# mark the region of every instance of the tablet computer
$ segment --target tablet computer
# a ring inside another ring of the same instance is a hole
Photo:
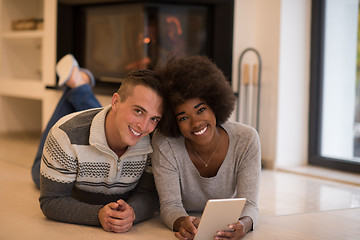
[[[224,230],[228,229],[228,225],[232,223],[236,223],[240,216],[243,208],[246,202],[246,198],[232,198],[230,199],[212,199],[208,200],[202,215],[194,240],[206,240],[213,239],[217,231]]]

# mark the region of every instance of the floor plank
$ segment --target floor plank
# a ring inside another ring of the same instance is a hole
[[[288,172],[267,170],[262,170],[259,199],[260,221],[254,232],[247,235],[246,239],[343,239],[356,239],[360,234],[360,186]],[[96,239],[127,239],[131,240],[174,239],[174,234],[166,228],[159,217],[137,225],[129,232],[125,234],[106,233],[101,228],[61,223],[49,220],[44,217],[40,209],[38,200],[39,192],[34,186],[31,179],[30,170],[39,139],[32,136],[0,136],[0,239],[12,240],[19,239],[85,239],[89,240]]]

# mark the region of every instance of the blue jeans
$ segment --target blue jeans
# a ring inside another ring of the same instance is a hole
[[[76,88],[72,88],[66,87],[63,94],[58,103],[56,108],[47,125],[42,135],[32,168],[32,178],[37,188],[40,188],[40,166],[43,149],[45,141],[49,131],[52,127],[59,119],[68,114],[79,111],[88,109],[93,108],[101,107],[101,105],[93,93],[91,88],[87,83]]]

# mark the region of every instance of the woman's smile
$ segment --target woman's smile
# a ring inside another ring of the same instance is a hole
[[[208,128],[208,125],[206,125],[203,129],[199,131],[193,132],[195,135],[199,136],[205,133]]]

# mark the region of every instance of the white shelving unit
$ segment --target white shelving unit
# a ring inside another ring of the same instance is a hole
[[[57,102],[59,93],[48,93],[45,87],[47,84],[54,85],[56,80],[55,75],[56,47],[56,34],[57,0],[0,0],[0,132],[32,131],[41,131],[50,115],[54,106],[53,102]],[[43,19],[43,28],[32,30],[13,30],[12,23],[17,20],[30,19],[28,18]]]
[[[56,82],[55,66],[56,62],[57,14],[57,6],[58,0],[0,0],[0,133],[7,132],[36,132],[40,133],[45,126],[51,116],[63,91],[56,91],[49,89],[45,89],[47,85],[54,86]],[[12,21],[28,18],[43,19],[43,25],[42,29],[32,30],[12,30]],[[97,95],[97,97],[104,106],[111,102],[111,96]]]

